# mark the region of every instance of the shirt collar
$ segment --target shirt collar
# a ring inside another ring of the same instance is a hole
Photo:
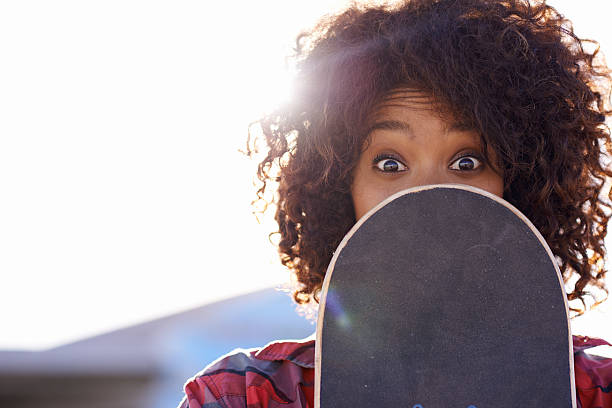
[[[599,346],[606,345],[611,346],[611,344],[604,340],[599,338],[592,338],[587,336],[575,335],[573,337],[573,348],[575,353],[580,352],[587,349]]]
[[[270,343],[261,349],[255,354],[255,358],[262,360],[271,361],[287,360],[303,368],[314,368],[314,352],[315,334],[313,334],[305,339],[297,340],[289,340],[275,341]]]

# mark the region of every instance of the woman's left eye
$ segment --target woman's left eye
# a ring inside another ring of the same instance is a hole
[[[449,168],[453,170],[464,171],[472,171],[480,168],[483,164],[481,160],[473,156],[464,156],[454,161]]]

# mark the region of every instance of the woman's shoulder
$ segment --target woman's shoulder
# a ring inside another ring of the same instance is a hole
[[[574,356],[574,365],[577,396],[580,402],[582,408],[612,408],[612,345],[603,339],[593,338],[582,336],[573,336]]]
[[[206,403],[206,407],[251,407],[268,406],[263,403],[274,399],[288,408],[301,408],[312,407],[312,398],[314,383],[314,336],[300,340],[287,340],[275,341],[261,348],[247,349],[237,349],[218,359],[187,381],[184,388],[186,396],[179,406],[181,408],[202,408]]]

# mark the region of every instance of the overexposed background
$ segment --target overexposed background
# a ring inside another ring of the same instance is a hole
[[[42,349],[254,290],[282,283],[288,279],[266,237],[271,227],[258,224],[251,211],[255,165],[237,151],[244,147],[248,124],[291,94],[284,56],[289,55],[297,32],[312,25],[321,15],[342,8],[343,0],[284,0],[224,2],[213,3],[191,0],[22,1],[0,3],[0,277],[0,349]],[[573,1],[550,1],[574,21],[578,35],[599,40],[605,53],[612,45],[605,0]],[[574,321],[576,331],[612,338],[612,301],[600,309]]]

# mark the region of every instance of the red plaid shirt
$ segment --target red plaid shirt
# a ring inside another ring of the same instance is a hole
[[[274,342],[261,349],[237,350],[212,363],[205,370],[188,381],[185,386],[186,395],[178,408],[269,408],[281,406],[287,408],[312,408],[314,396],[314,338],[309,338],[304,340]],[[612,359],[586,354],[584,350],[601,345],[612,346],[604,340],[579,336],[573,336],[576,385],[579,408],[612,408]]]

